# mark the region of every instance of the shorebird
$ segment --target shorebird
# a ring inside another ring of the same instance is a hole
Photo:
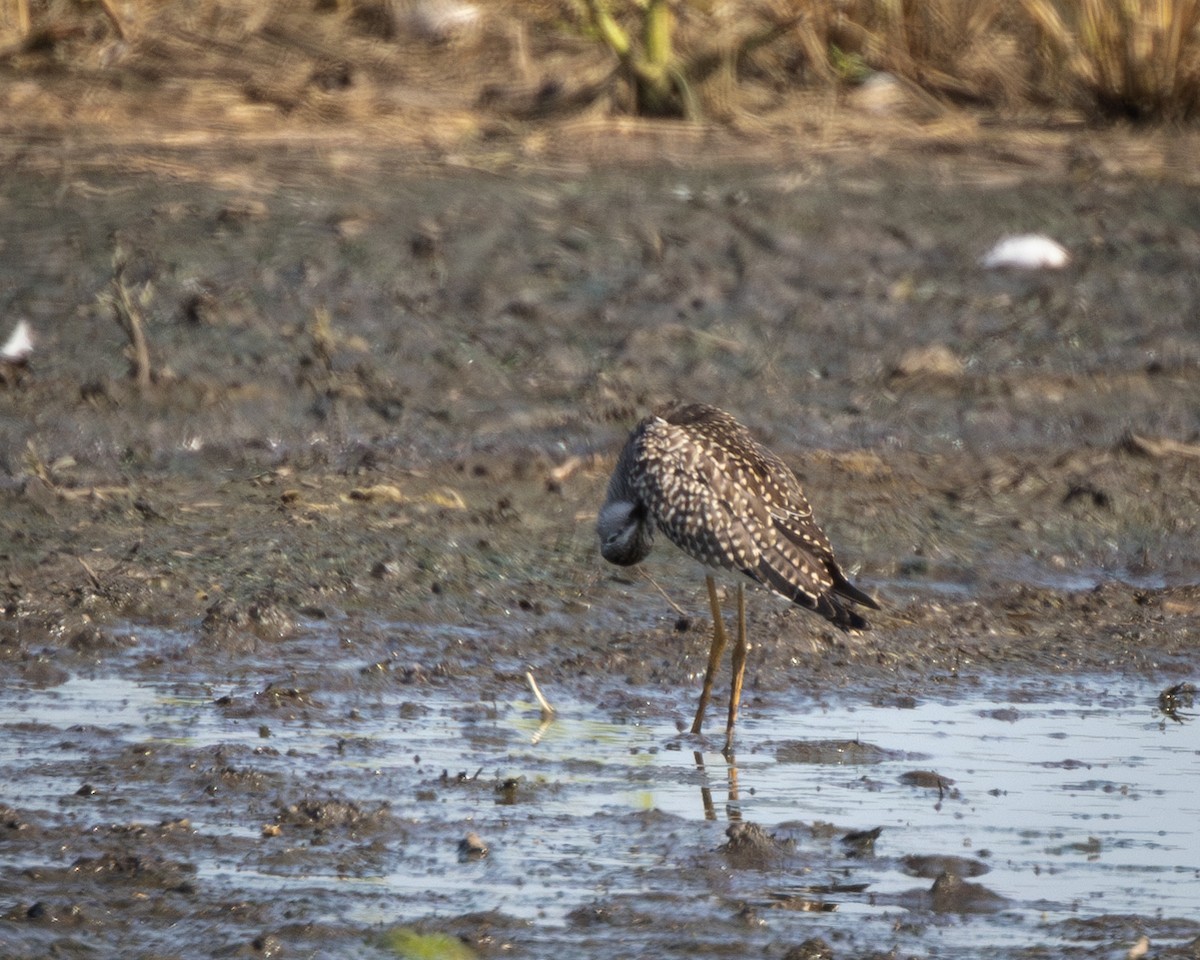
[[[709,405],[672,403],[648,416],[635,427],[618,458],[596,526],[604,559],[625,567],[639,563],[649,555],[656,527],[684,552],[706,566],[740,572],[801,607],[815,611],[844,631],[869,629],[869,624],[853,605],[879,609],[879,604],[849,581],[837,563],[827,537],[815,523],[810,506],[794,473],[780,458],[756,441],[747,428],[728,414]],[[737,594],[738,635],[731,656],[732,675],[724,754],[730,757],[747,656],[744,581],[739,580]],[[727,641],[714,577],[705,575],[713,622],[713,639],[692,732],[699,735],[720,660]]]

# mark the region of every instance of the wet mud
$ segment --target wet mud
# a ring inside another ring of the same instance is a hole
[[[383,149],[348,172],[269,150],[220,181],[29,161],[1,181],[3,322],[30,321],[36,350],[0,378],[0,771],[0,954],[7,956],[710,956],[1194,957],[1200,949],[1200,854],[1194,786],[1180,781],[1200,747],[1191,717],[1200,630],[1200,199],[1186,177],[1074,176],[1068,168],[824,154],[795,169],[753,163],[493,172],[391,166]],[[661,544],[641,571],[606,567],[594,545],[593,519],[621,439],[643,411],[675,395],[731,409],[794,466],[845,567],[885,605],[869,633],[848,636],[758,590],[748,598],[752,648],[735,762],[719,758],[720,733],[686,735],[710,636],[699,569]],[[985,272],[977,260],[1003,234],[1047,231],[1074,254],[1062,272]],[[130,374],[129,337],[115,319],[124,295],[140,314],[150,361],[141,385]],[[544,723],[526,683],[531,670],[558,714]]]

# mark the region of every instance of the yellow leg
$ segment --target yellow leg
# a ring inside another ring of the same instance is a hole
[[[705,577],[713,620],[713,638],[699,703],[691,730],[692,734],[700,734],[704,717],[711,693],[715,676],[727,641],[720,605],[717,595],[715,581],[711,575]]]
[[[746,662],[749,645],[747,641],[746,627],[744,586],[739,583],[737,596],[738,616],[738,627],[736,640],[731,657],[731,666],[732,674],[725,747],[723,752],[727,759],[732,757],[733,733],[741,697]]]

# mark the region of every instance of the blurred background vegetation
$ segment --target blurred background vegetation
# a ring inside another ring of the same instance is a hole
[[[1008,116],[1070,116],[1092,122],[1173,123],[1195,121],[1200,103],[1200,0],[0,0],[0,110],[80,120],[105,106],[105,93],[133,94],[211,124],[255,122],[273,114],[331,121],[402,116],[405,123],[463,125],[485,136],[493,124],[600,114],[734,122],[764,115],[794,94],[818,90],[843,96],[895,94],[930,111],[954,104]],[[54,99],[43,95],[57,83]]]

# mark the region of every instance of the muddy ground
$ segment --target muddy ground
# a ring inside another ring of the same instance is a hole
[[[385,724],[447,708],[467,726],[524,698],[528,668],[551,697],[613,724],[686,725],[707,649],[708,623],[699,571],[665,546],[646,565],[651,580],[600,561],[591,525],[618,447],[636,417],[671,396],[711,402],[735,412],[794,466],[846,567],[885,605],[870,633],[852,637],[753,591],[746,722],[813,700],[908,705],[979,686],[1137,677],[1163,688],[1195,678],[1200,622],[1200,201],[1182,133],[980,130],[955,146],[935,132],[893,138],[858,118],[831,135],[828,121],[808,149],[804,124],[757,137],[616,122],[533,162],[484,142],[461,154],[398,152],[360,132],[253,143],[224,138],[168,145],[6,134],[0,186],[0,336],[26,318],[36,339],[29,365],[4,367],[0,391],[0,675],[14,744],[0,834],[0,952],[5,956],[453,956],[461,941],[481,955],[599,956],[624,937],[631,955],[809,956],[838,955],[1119,955],[1142,933],[1173,943],[1153,955],[1196,956],[1193,916],[1080,914],[1095,936],[1064,946],[1060,929],[1040,948],[978,942],[960,954],[916,929],[943,908],[958,918],[989,909],[950,881],[910,902],[909,945],[826,925],[814,939],[757,922],[736,888],[698,903],[678,876],[809,867],[752,831],[728,838],[649,811],[620,822],[660,859],[635,898],[578,907],[561,934],[502,912],[461,914],[417,893],[395,912],[355,913],[354,886],[254,887],[197,866],[288,857],[287,876],[371,877],[411,869],[395,847],[423,830],[439,844],[463,836],[462,822],[422,818],[450,787],[432,767],[410,785],[341,785],[336,767],[307,783],[269,738],[293,723],[351,745]],[[168,730],[118,733],[104,714],[57,724],[22,706],[80,679],[114,678],[172,687],[206,723],[252,723],[267,746],[179,743]],[[1054,235],[1074,256],[1062,272],[984,272],[977,260],[1002,235],[1033,230]],[[153,383],[136,385],[112,300],[127,293],[143,316]],[[536,843],[538,800],[486,772],[479,788],[532,806],[528,843]],[[532,789],[540,795],[573,768],[565,759]],[[815,827],[798,844],[830,844]]]

